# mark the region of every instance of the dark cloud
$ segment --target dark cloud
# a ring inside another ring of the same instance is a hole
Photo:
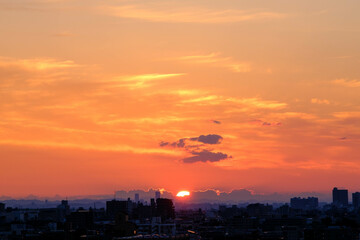
[[[280,126],[283,124],[280,122],[272,122],[274,123],[269,122],[256,119],[254,120],[249,121],[250,124],[254,124],[264,126]]]
[[[221,193],[220,196],[224,199],[228,200],[235,199],[251,199],[252,195],[251,191],[244,189],[240,189],[238,190],[233,190],[232,192],[228,193]]]
[[[180,139],[176,142],[171,142],[173,143],[169,142],[162,141],[158,144],[162,147],[171,146],[171,147],[175,147],[184,148],[185,146],[185,142],[186,138],[182,138],[184,139]]]
[[[208,135],[201,135],[198,137],[194,138],[190,138],[191,141],[196,141],[201,142],[207,144],[217,144],[221,143],[221,142],[223,138],[219,135],[214,134],[210,134]]]
[[[203,150],[200,152],[196,152],[194,151],[190,153],[194,155],[194,156],[186,158],[183,159],[183,162],[186,163],[205,162],[215,162],[223,160],[232,157],[220,152],[212,152],[207,150]]]
[[[216,120],[212,120],[213,123],[217,124],[221,124],[221,122]]]
[[[187,152],[191,153],[193,156],[182,159],[183,163],[207,162],[216,162],[233,157],[221,152],[213,152],[213,150],[207,150],[208,145],[220,144],[223,139],[223,137],[219,135],[215,134],[209,134],[207,135],[200,135],[199,137],[187,138],[182,138],[175,142],[168,142],[162,141],[158,144],[162,147],[166,147],[183,148]]]
[[[171,143],[162,141],[158,144],[162,147],[164,147],[169,145]]]
[[[162,147],[170,146],[172,147],[185,148],[191,148],[198,147],[198,145],[186,145],[186,140],[194,141],[206,144],[220,144],[223,138],[222,136],[215,134],[211,134],[207,135],[200,135],[199,137],[187,138],[182,138],[175,142],[168,142],[162,141],[158,144]]]
[[[181,148],[185,147],[185,142],[186,138],[182,138],[184,139],[180,139],[176,144],[176,146]]]

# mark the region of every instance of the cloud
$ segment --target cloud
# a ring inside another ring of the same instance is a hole
[[[50,148],[65,149],[63,148],[69,149],[90,150],[108,152],[128,152],[136,154],[157,154],[161,155],[178,156],[182,154],[179,152],[166,150],[166,149],[136,147],[128,145],[111,145],[113,146],[105,145],[102,146],[97,144],[83,144],[68,142],[43,141],[25,140],[27,141],[17,140],[0,140],[0,145],[15,146],[28,146],[40,148]]]
[[[61,32],[56,32],[52,34],[52,36],[59,37],[70,37],[76,35],[68,31],[59,31]]]
[[[169,142],[166,142],[162,141],[158,144],[162,147],[164,147],[169,145]]]
[[[351,112],[337,112],[333,113],[333,116],[337,118],[343,119],[352,118],[360,118],[360,112],[353,111]]]
[[[271,113],[268,117],[281,119],[296,118],[308,120],[316,119],[317,117],[315,115],[303,112],[280,112],[278,113]]]
[[[236,109],[227,110],[227,113],[229,113],[241,111],[241,112],[246,108],[270,109],[281,109],[286,107],[289,105],[286,103],[276,101],[264,100],[261,99],[256,97],[252,98],[241,98],[229,97],[218,95],[209,95],[207,96],[201,96],[196,98],[186,99],[181,102],[184,103],[191,103],[204,104],[205,101],[206,103],[207,104],[212,105],[231,104],[235,105]],[[242,105],[243,108],[239,109],[237,105]]]
[[[190,138],[191,141],[196,141],[201,142],[207,144],[220,144],[223,138],[219,135],[214,134],[210,134],[208,135],[200,135],[199,137],[195,138]]]
[[[339,79],[335,79],[337,80],[333,80],[332,83],[336,85],[340,85],[342,86],[354,88],[356,87],[360,87],[360,80],[357,80],[353,79],[355,80]]]
[[[122,76],[115,78],[114,79],[114,80],[110,82],[119,87],[127,87],[131,89],[139,88],[143,88],[151,86],[153,82],[165,79],[172,78],[185,75],[186,74],[182,73],[162,74],[154,73],[152,74],[133,75],[127,76]]]
[[[183,161],[185,163],[206,162],[217,162],[225,159],[232,158],[232,156],[219,152],[212,152],[207,150],[203,150],[199,152],[193,151],[190,153],[194,155],[195,156],[184,158]]]
[[[311,103],[318,104],[326,104],[326,105],[330,104],[330,101],[326,99],[322,99],[312,98],[311,101]]]
[[[55,59],[47,58],[22,59],[16,59],[10,58],[0,57],[0,67],[6,68],[15,67],[21,68],[26,70],[35,71],[43,71],[48,70],[59,69],[70,68],[79,66],[72,61],[70,60],[60,61]]]
[[[182,148],[188,147],[186,148],[200,147],[197,145],[187,145],[186,141],[200,142],[201,143],[213,145],[216,144],[220,144],[223,139],[223,137],[219,135],[215,134],[210,134],[208,135],[200,135],[199,137],[185,138],[179,139],[178,141],[174,142],[168,142],[162,141],[158,144],[162,147],[168,146]]]
[[[162,141],[158,144],[162,147],[170,146],[173,147],[184,148],[185,146],[185,140],[188,138],[185,138],[181,139],[178,140],[178,141],[170,143],[172,142],[169,142]]]
[[[133,123],[140,124],[144,123],[157,124],[161,125],[164,124],[171,122],[180,122],[193,120],[193,118],[185,118],[174,116],[160,116],[158,117],[154,117],[134,118],[118,118],[110,120],[102,121],[98,121],[97,124],[104,125],[114,125],[126,123]]]
[[[207,9],[196,7],[195,6],[186,8],[178,6],[168,6],[168,8],[163,7],[165,4],[154,6],[148,6],[145,4],[136,4],[134,5],[110,6],[105,6],[99,7],[100,11],[105,14],[122,18],[137,19],[145,21],[156,22],[186,23],[230,23],[261,20],[278,19],[284,18],[288,15],[280,13],[267,11],[249,10],[224,9],[224,10]]]
[[[263,126],[280,126],[283,124],[280,122],[271,122],[263,121],[258,119],[254,119],[256,120],[252,120],[248,122],[251,124]]]
[[[177,60],[189,63],[196,64],[208,64],[215,67],[221,67],[226,68],[233,72],[240,73],[250,72],[252,69],[251,64],[247,62],[238,62],[229,57],[223,57],[222,58],[221,53],[209,53],[211,54],[199,55],[194,55],[184,56],[177,58]]]
[[[227,159],[232,157],[225,154],[221,152],[215,152],[211,149],[206,149],[207,145],[213,145],[220,144],[223,139],[223,137],[219,135],[215,134],[210,134],[208,135],[200,135],[199,137],[189,138],[182,138],[175,142],[165,142],[163,141],[159,143],[160,147],[167,147],[167,146],[184,149],[184,151],[191,153],[193,156],[181,159],[184,163],[207,162],[217,162],[221,160]],[[188,140],[190,143],[195,142],[199,142],[205,144],[205,145],[189,145]]]
[[[258,98],[245,98],[243,99],[229,98],[228,101],[231,101],[236,103],[240,103],[245,105],[249,105],[253,106],[257,108],[270,109],[280,109],[285,107],[288,105],[285,103],[283,103],[275,101],[268,101],[262,100]]]
[[[215,124],[221,124],[221,121],[215,120],[210,120]]]

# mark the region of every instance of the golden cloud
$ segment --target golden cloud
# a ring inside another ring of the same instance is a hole
[[[222,58],[221,53],[213,52],[213,53],[202,55],[194,55],[184,56],[177,58],[177,60],[195,64],[209,64],[216,67],[221,67],[226,68],[233,72],[239,73],[250,72],[252,69],[251,64],[247,62],[238,62],[229,57],[223,57]]]
[[[360,87],[360,82],[359,80],[355,80],[354,78],[354,80],[340,79],[335,79],[337,80],[333,80],[332,83],[336,85],[340,85],[342,86],[355,88],[356,87]]]
[[[123,18],[138,19],[146,21],[157,22],[192,23],[229,23],[260,20],[279,19],[285,18],[288,15],[281,13],[264,11],[250,10],[249,11],[229,9],[221,10],[193,8],[174,8],[163,9],[145,6],[146,5],[124,5],[120,6],[106,6],[100,7],[101,12],[110,15]]]

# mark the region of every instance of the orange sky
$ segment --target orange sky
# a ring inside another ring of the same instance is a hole
[[[358,178],[360,174],[360,30],[359,1],[321,0],[317,1],[259,0],[191,0],[0,0],[0,195],[23,196],[30,194],[43,195],[71,195],[111,193],[115,190],[162,188],[170,191],[216,189],[223,191],[244,188],[260,193],[273,192],[329,191],[336,185],[359,191]]]

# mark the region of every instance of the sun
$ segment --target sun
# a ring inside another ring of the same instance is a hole
[[[178,192],[176,196],[179,197],[185,197],[190,196],[190,192],[188,191],[182,191]]]

